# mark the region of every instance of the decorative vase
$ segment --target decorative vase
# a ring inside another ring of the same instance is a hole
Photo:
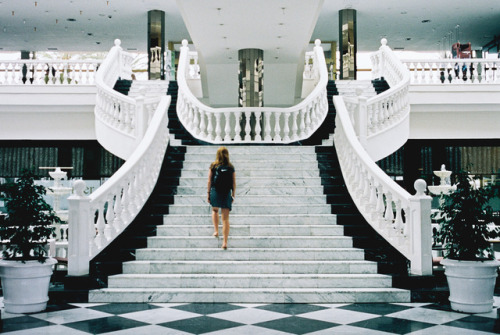
[[[492,310],[495,283],[500,262],[496,260],[482,261],[462,261],[445,259],[440,262],[445,268],[445,273],[450,291],[449,301],[453,310],[466,313],[486,313]]]
[[[32,313],[42,311],[46,309],[48,298],[48,292],[51,276],[53,272],[53,266],[58,262],[52,258],[47,258],[44,264],[34,260],[23,263],[19,261],[7,260],[0,261],[0,276],[2,284],[4,299],[5,312],[14,314],[21,313]]]

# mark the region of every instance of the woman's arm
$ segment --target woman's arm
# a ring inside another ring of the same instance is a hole
[[[232,195],[233,201],[236,195],[236,175],[234,171],[233,173],[233,178],[232,191]]]
[[[209,169],[208,177],[207,188],[207,202],[211,203],[210,202],[210,191],[211,187],[212,173],[212,169]]]

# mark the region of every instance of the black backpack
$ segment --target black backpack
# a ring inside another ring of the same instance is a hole
[[[222,165],[218,165],[214,170],[213,185],[215,189],[219,192],[228,192],[232,187],[233,180],[232,179],[233,170],[228,166]]]

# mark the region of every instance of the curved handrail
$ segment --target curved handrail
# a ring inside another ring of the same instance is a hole
[[[371,98],[359,97],[345,97],[344,100],[356,133],[363,147],[368,150],[373,159],[378,160],[392,153],[407,141],[409,134],[409,115],[410,111],[409,94],[410,77],[408,69],[404,66],[394,53],[387,45],[387,39],[381,39],[381,48],[371,56],[373,67],[373,78],[384,78],[390,86],[388,90]],[[387,141],[388,131],[394,131],[391,146],[382,147],[377,139],[382,137],[382,141]],[[369,141],[373,141],[376,145],[369,146]]]
[[[336,127],[334,138],[337,154],[346,186],[356,206],[365,219],[374,229],[411,262],[411,273],[421,275],[432,274],[432,269],[430,209],[431,198],[425,195],[426,183],[422,180],[415,181],[416,195],[412,196],[382,171],[365,150],[358,140],[342,97],[336,96],[332,98],[336,108]]]
[[[133,58],[132,54],[124,52],[120,46],[121,41],[116,38],[115,45],[110,51],[97,72],[95,80],[97,89],[95,112],[96,136],[100,144],[109,151],[120,158],[127,159],[140,142],[145,132],[155,110],[160,100],[160,97],[154,97],[145,99],[144,97],[132,98],[122,94],[116,91],[112,88],[118,78],[126,79],[130,79],[132,71],[131,66]]]
[[[85,184],[82,180],[74,183],[75,195],[68,197],[69,207],[69,229],[68,258],[68,275],[83,275],[88,274],[89,262],[118,236],[134,219],[143,207],[153,190],[158,179],[169,139],[168,124],[168,109],[171,100],[171,96],[163,96],[156,110],[145,135],[137,148],[130,157],[115,174],[93,193],[89,196],[84,195]]]
[[[213,108],[205,105],[198,100],[191,91],[187,83],[186,78],[190,71],[189,62],[189,49],[184,39],[179,59],[178,78],[179,91],[177,105],[177,113],[182,124],[195,138],[210,143],[288,143],[305,139],[311,136],[319,127],[326,117],[328,110],[326,87],[328,80],[328,73],[321,43],[318,39],[315,42],[313,67],[319,78],[316,86],[308,97],[295,106],[287,108],[252,107],[234,108]]]

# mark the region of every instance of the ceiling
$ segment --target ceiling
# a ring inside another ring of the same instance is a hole
[[[449,50],[450,43],[456,42],[457,34],[461,42],[472,42],[474,50],[479,48],[500,34],[500,0],[483,0],[476,2],[468,0],[426,0],[412,1],[390,0],[324,0],[306,1],[311,7],[318,5],[319,12],[304,7],[305,0],[300,0],[169,0],[0,0],[0,51],[17,51],[21,50],[38,51],[54,50],[63,51],[108,51],[116,38],[120,38],[125,49],[142,51],[146,50],[147,12],[153,9],[165,10],[166,40],[179,41],[185,38],[192,40],[186,25],[192,31],[206,59],[212,55],[200,46],[214,50],[214,57],[232,58],[238,48],[246,47],[259,48],[272,46],[281,58],[285,58],[288,39],[292,48],[294,40],[313,39],[319,38],[324,41],[334,41],[338,39],[338,10],[345,8],[357,9],[358,51],[373,51],[377,49],[381,38],[387,37],[390,47],[416,51],[432,51]],[[302,23],[318,16],[317,23],[312,25]],[[305,27],[303,31],[298,31],[296,26]],[[284,49],[275,49],[280,42]],[[302,38],[293,38],[300,33]]]

